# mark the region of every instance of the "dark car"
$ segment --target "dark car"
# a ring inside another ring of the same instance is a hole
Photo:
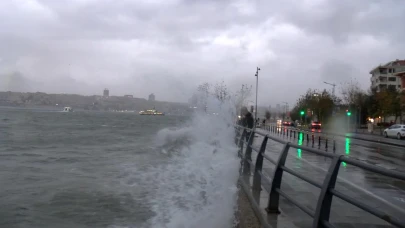
[[[321,123],[318,121],[313,121],[310,126],[311,129],[321,129]]]

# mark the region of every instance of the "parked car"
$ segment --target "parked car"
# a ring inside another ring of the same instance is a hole
[[[310,125],[310,129],[321,129],[321,123],[318,121],[313,121]]]
[[[403,124],[395,124],[391,126],[390,127],[385,129],[383,133],[384,137],[394,137],[398,139],[405,138],[405,125]]]

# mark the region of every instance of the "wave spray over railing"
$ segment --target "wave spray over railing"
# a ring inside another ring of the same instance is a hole
[[[279,206],[280,198],[283,198],[300,209],[312,219],[312,228],[325,228],[340,227],[331,223],[330,219],[333,199],[338,198],[362,210],[367,212],[396,227],[405,228],[404,214],[401,212],[393,214],[386,211],[382,210],[381,205],[376,207],[370,206],[370,202],[378,201],[377,197],[366,200],[353,197],[346,193],[335,188],[337,181],[341,163],[343,163],[357,167],[365,171],[383,175],[387,177],[405,181],[405,174],[397,171],[389,170],[368,164],[340,155],[325,152],[308,147],[287,142],[277,137],[270,136],[255,130],[251,131],[247,129],[240,126],[236,126],[237,133],[236,142],[239,147],[239,155],[242,159],[241,177],[240,179],[245,192],[247,193],[255,211],[264,227],[272,227],[269,223],[266,214],[280,214]],[[301,152],[306,152],[330,159],[329,168],[322,182],[286,166],[287,157],[292,148],[298,149]],[[303,203],[306,199],[293,197],[285,192],[281,187],[284,174],[287,173],[320,189],[315,209],[311,209]],[[266,153],[266,147],[270,141],[281,143],[283,147],[279,154],[277,159],[271,158],[269,152]],[[260,207],[260,199],[264,199],[261,193],[263,189],[267,190],[266,213],[264,213]],[[274,167],[270,177],[264,174],[264,162],[271,162]],[[260,147],[255,147],[253,143],[255,136],[263,137]],[[257,154],[255,161],[252,161],[252,151]],[[245,142],[246,135],[248,131],[252,132]]]
[[[144,175],[144,179],[149,179],[149,188],[155,197],[148,203],[153,206],[151,211],[155,214],[145,227],[190,228],[204,228],[208,227],[223,228],[233,227],[235,219],[234,215],[237,199],[237,190],[238,172],[240,161],[235,152],[238,148],[234,143],[234,130],[231,113],[226,105],[213,100],[208,104],[210,112],[196,112],[191,119],[185,123],[183,127],[164,129],[159,132],[156,137],[156,145],[167,158],[162,162],[157,162],[155,166],[139,171],[139,175]]]

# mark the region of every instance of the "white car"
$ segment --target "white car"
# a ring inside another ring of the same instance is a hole
[[[405,125],[401,124],[395,124],[384,130],[383,135],[384,133],[384,137],[396,137],[398,139],[405,138]]]

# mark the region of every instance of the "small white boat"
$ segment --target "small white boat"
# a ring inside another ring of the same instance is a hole
[[[73,109],[70,107],[65,107],[63,111],[64,112],[73,112]]]

